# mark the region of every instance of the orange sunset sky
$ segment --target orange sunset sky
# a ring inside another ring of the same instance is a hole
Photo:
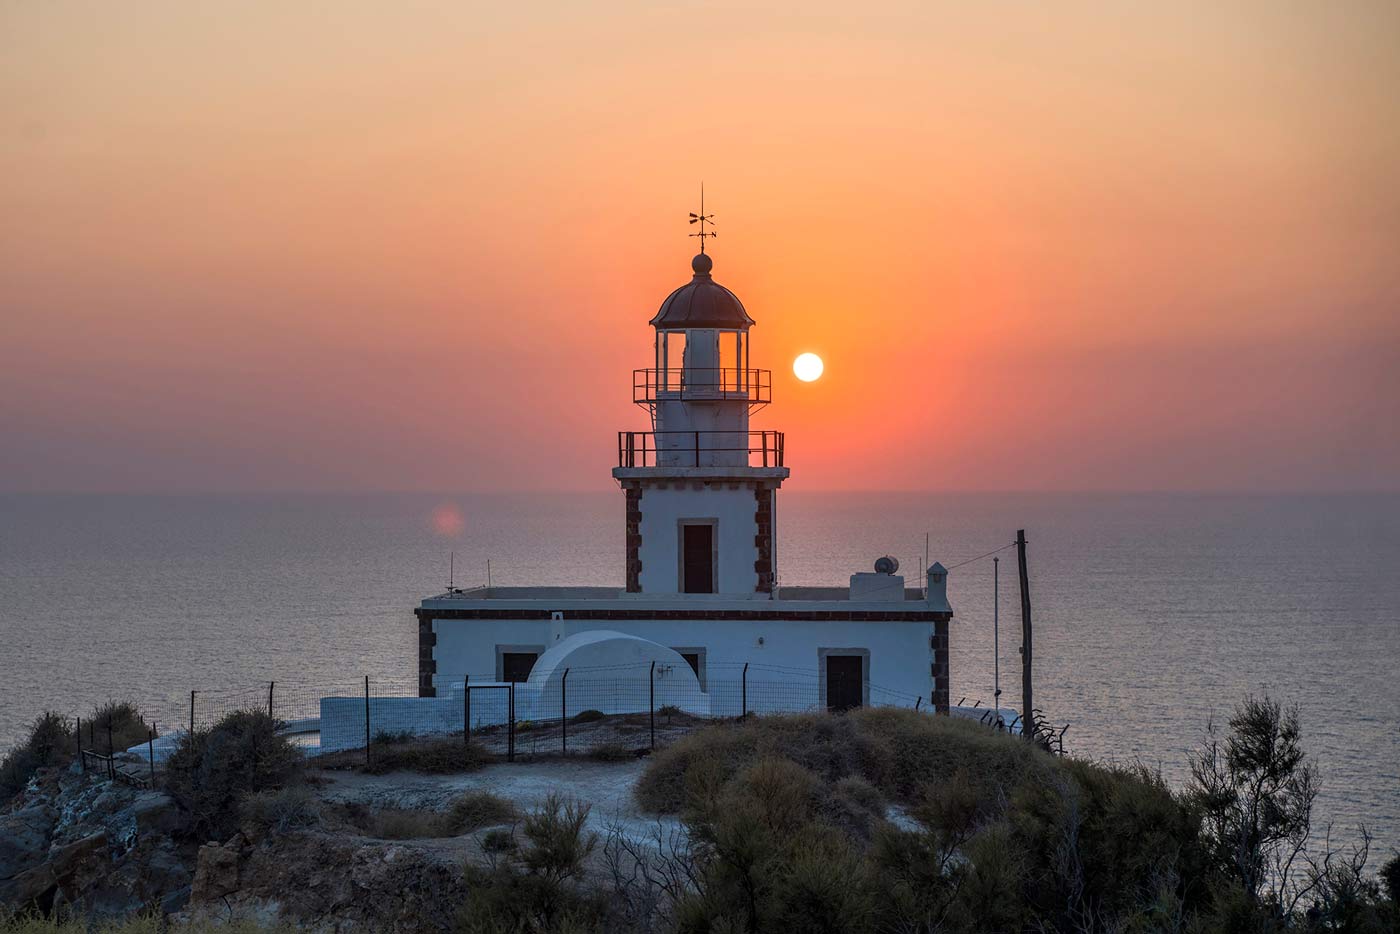
[[[1400,3],[1357,2],[614,4],[41,2],[0,5],[0,491],[609,489],[618,430],[647,427],[630,398],[631,368],[651,365],[649,316],[690,275],[686,219],[703,178],[718,225],[714,277],[740,295],[755,320],[752,363],[774,370],[776,400],[753,424],[786,431],[791,489],[1400,489]],[[800,385],[790,363],[803,350],[825,358],[824,378]]]

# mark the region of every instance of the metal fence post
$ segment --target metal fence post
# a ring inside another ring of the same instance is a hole
[[[470,745],[470,690],[469,675],[464,675],[464,745]]]
[[[192,736],[195,728],[195,701],[196,691],[192,690],[190,694],[190,721],[189,732]]]
[[[740,720],[747,719],[747,670],[750,664],[745,662],[741,676],[741,709]]]
[[[154,729],[148,729],[148,752],[150,772],[150,780],[151,788],[155,789],[155,771],[154,762],[153,741],[155,737],[155,733]]]
[[[650,667],[649,688],[650,732],[650,746],[654,750],[655,744],[655,660],[653,660]]]
[[[567,679],[570,669],[566,667],[566,669],[561,679],[561,754],[567,756]]]
[[[108,739],[108,756],[114,756],[115,752],[113,733],[113,725],[112,723],[113,717],[109,711],[107,727]]]
[[[369,677],[367,674],[364,678],[365,718],[366,756],[366,763],[368,766],[370,759],[370,741],[371,737],[370,710],[370,698]]]
[[[81,716],[76,716],[76,736],[78,755],[82,772],[86,773],[86,761],[83,752],[83,745],[81,739]]]
[[[269,681],[268,700],[268,715],[269,719],[273,719],[274,702],[273,698],[274,694],[275,681]]]
[[[921,694],[916,700],[916,703],[913,709],[917,712],[920,708],[922,700]]]
[[[508,762],[514,762],[515,754],[514,750],[515,746],[515,682],[509,682],[508,701]]]

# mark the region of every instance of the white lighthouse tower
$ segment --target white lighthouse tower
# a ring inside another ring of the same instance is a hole
[[[633,400],[650,411],[652,431],[619,433],[619,465],[612,473],[626,491],[626,592],[642,594],[715,594],[769,598],[775,586],[774,513],[776,492],[786,476],[782,432],[750,429],[750,415],[771,401],[771,371],[750,367],[749,329],[755,324],[737,296],[712,278],[713,260],[704,250],[706,216],[701,215],[701,252],[692,259],[692,280],[669,294],[650,323],[655,328],[655,366],[634,371]]]

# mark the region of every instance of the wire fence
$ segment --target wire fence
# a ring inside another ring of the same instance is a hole
[[[587,754],[605,758],[642,754],[703,723],[762,714],[840,710],[857,706],[898,707],[933,712],[929,697],[887,689],[864,680],[771,666],[715,664],[696,672],[689,665],[648,664],[563,668],[519,681],[502,681],[492,672],[437,677],[434,697],[421,697],[417,680],[370,678],[327,684],[276,682],[250,689],[191,691],[185,727],[201,731],[236,711],[262,711],[280,722],[283,733],[298,739],[312,754],[365,750],[417,741],[455,737],[512,760],[522,756]]]
[[[392,747],[452,740],[481,753],[510,760],[542,756],[591,756],[605,760],[644,754],[703,724],[769,714],[840,711],[855,707],[894,707],[929,713],[944,712],[979,720],[991,728],[1020,732],[1013,710],[1002,708],[1000,724],[991,708],[965,706],[966,698],[938,711],[930,698],[871,684],[864,676],[742,663],[701,666],[646,663],[536,671],[523,681],[500,680],[496,672],[435,677],[435,696],[422,697],[418,680],[365,677],[333,682],[269,682],[240,689],[195,689],[183,700],[169,698],[141,706],[141,714],[155,729],[146,743],[125,752],[155,762],[167,757],[186,730],[205,731],[233,713],[259,711],[278,721],[278,730],[306,749],[308,755],[362,752],[368,759]],[[88,751],[119,757],[124,753],[96,735],[78,741]],[[1044,734],[1036,730],[1043,744],[1063,750],[1063,732]]]

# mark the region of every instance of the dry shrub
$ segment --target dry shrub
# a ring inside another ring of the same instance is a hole
[[[598,721],[604,719],[605,715],[602,711],[594,709],[588,709],[580,712],[572,717],[571,721],[575,723],[585,723]]]
[[[493,759],[479,744],[466,744],[459,738],[440,738],[438,739],[372,744],[368,752],[368,763],[362,766],[363,771],[373,774],[384,774],[395,771],[411,771],[430,774],[453,774],[476,771]]]
[[[285,787],[300,774],[304,764],[300,750],[286,738],[277,734],[278,722],[264,713],[243,711],[228,714],[210,729],[184,734],[166,764],[166,788],[188,816],[188,829],[193,835],[206,839],[227,836],[237,829],[239,799],[255,793]]]
[[[590,758],[604,762],[618,762],[636,759],[636,753],[622,743],[614,741],[601,744],[591,749],[589,753]]]
[[[486,791],[467,792],[458,797],[449,805],[446,816],[449,825],[458,833],[472,832],[481,828],[507,823],[518,818],[519,812],[512,802]]]
[[[383,808],[373,812],[365,828],[367,834],[380,839],[400,840],[451,836],[441,815],[431,811],[411,809]]]
[[[246,830],[250,826],[264,833],[281,833],[315,827],[320,823],[321,815],[320,801],[312,790],[304,784],[296,784],[282,789],[258,792],[244,798],[239,807],[239,813]]]

